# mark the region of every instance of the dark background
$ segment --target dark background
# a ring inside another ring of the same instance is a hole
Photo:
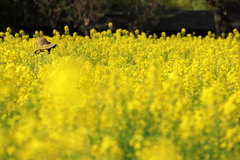
[[[187,29],[188,32],[194,32],[203,35],[210,31],[214,32],[218,35],[225,33],[231,32],[233,28],[240,28],[240,0],[0,0],[0,31],[5,31],[7,26],[12,28],[13,32],[17,32],[21,29],[30,34],[33,34],[35,30],[43,30],[45,34],[52,35],[52,30],[56,29],[62,32],[65,25],[69,26],[72,32],[77,31],[80,35],[88,34],[91,28],[95,28],[100,31],[106,29],[108,22],[113,22],[115,28],[123,28],[131,31],[138,29],[147,33],[155,33],[159,34],[164,31],[168,34],[179,32],[183,27]]]

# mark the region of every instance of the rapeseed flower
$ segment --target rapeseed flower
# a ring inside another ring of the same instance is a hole
[[[0,32],[0,135],[0,159],[19,159],[72,160],[76,159],[83,160],[123,160],[127,159],[136,160],[146,159],[159,160],[163,159],[170,160],[199,160],[203,159],[216,160],[234,160],[239,159],[240,129],[239,123],[240,115],[240,58],[239,33],[236,29],[224,38],[216,38],[210,31],[206,37],[187,34],[186,29],[182,29],[178,34],[169,36],[163,31],[160,36],[147,34],[138,30],[131,32],[124,29],[118,29],[114,32],[112,23],[109,23],[106,31],[99,32],[94,29],[90,30],[89,36],[80,36],[75,33],[71,34],[69,27],[65,26],[63,36],[57,30],[53,31],[53,37],[46,37],[58,45],[49,55],[43,54],[33,55],[35,38],[45,35],[42,31],[36,31],[32,39],[22,30],[14,35],[9,27],[6,32]]]

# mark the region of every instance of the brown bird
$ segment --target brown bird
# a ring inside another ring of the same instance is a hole
[[[44,52],[46,49],[48,52],[49,55],[51,50],[51,49],[56,47],[57,46],[56,44],[52,44],[49,42],[48,42],[46,38],[42,37],[38,37],[35,43],[36,51],[32,54],[39,54],[40,52]]]

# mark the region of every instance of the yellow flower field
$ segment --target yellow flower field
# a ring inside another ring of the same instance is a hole
[[[6,32],[0,32],[0,160],[7,160],[240,160],[240,35],[236,29],[225,38],[217,38],[211,33],[204,37],[187,34],[184,28],[176,35],[168,36],[163,32],[160,38],[155,35],[149,36],[137,30],[133,33],[119,28],[113,34],[111,29],[101,32],[92,29],[89,36],[78,36],[75,32],[71,37],[68,27],[65,27],[65,34],[61,35],[55,29],[53,37],[46,37],[51,43],[56,43],[57,47],[51,50],[51,54],[43,53],[33,55],[36,37],[44,34],[36,31],[34,38],[30,38],[22,31],[13,35],[9,27]]]

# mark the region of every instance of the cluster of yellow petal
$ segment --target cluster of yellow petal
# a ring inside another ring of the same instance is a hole
[[[65,27],[65,31],[63,35],[54,29],[52,37],[45,36],[51,43],[56,43],[57,47],[51,50],[51,54],[43,53],[33,55],[36,37],[43,36],[43,32],[36,31],[32,39],[22,31],[13,35],[9,27],[6,32],[0,32],[0,151],[0,160],[7,160],[129,160],[236,160],[240,158],[240,34],[236,29],[225,38],[217,38],[210,32],[205,37],[186,34],[187,30],[183,29],[176,35],[168,36],[163,32],[160,37],[153,35],[148,36],[138,30],[132,32],[122,29],[113,30],[113,24],[111,23],[106,31],[98,32],[93,28],[88,36],[70,35],[69,28]]]

